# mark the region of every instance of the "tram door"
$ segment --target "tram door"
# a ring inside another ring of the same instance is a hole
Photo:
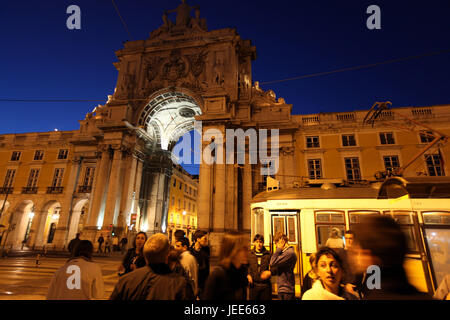
[[[288,244],[293,247],[297,256],[297,262],[294,271],[296,282],[295,287],[296,295],[299,295],[300,291],[300,282],[303,277],[301,256],[301,241],[299,219],[299,211],[270,211],[271,215],[272,230],[271,237],[271,246],[272,254],[276,249],[276,244],[274,240],[275,235],[279,232],[283,232],[287,236],[288,240]]]

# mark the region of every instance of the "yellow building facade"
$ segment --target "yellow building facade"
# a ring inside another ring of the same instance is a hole
[[[198,177],[193,176],[188,173],[179,165],[174,165],[170,188],[169,197],[168,227],[169,237],[173,242],[175,230],[183,230],[188,238],[191,240],[191,236],[197,229],[198,223],[197,225],[198,214],[197,216],[198,205],[197,201],[198,197]]]
[[[92,186],[95,168],[95,164],[86,159],[81,163],[73,154],[73,145],[68,141],[76,132],[67,131],[63,132],[55,132],[20,134],[9,134],[0,136],[0,200],[0,226],[1,244],[13,247],[18,247],[22,245],[52,248],[54,244],[54,238],[57,231],[67,228],[66,236],[68,240],[72,239],[76,233],[82,230],[88,202],[88,194]],[[61,209],[70,212],[71,227],[67,226],[67,222],[60,218]],[[77,181],[78,189],[72,190],[74,177]]]
[[[407,108],[398,108],[384,111],[374,124],[363,124],[364,117],[368,114],[368,110],[362,111],[318,114],[314,115],[294,116],[300,128],[296,132],[295,137],[296,163],[298,175],[294,184],[321,184],[325,183],[338,184],[366,183],[377,180],[382,180],[382,176],[376,172],[390,171],[408,165],[403,172],[403,177],[432,176],[446,176],[449,172],[448,161],[450,157],[450,145],[443,140],[436,144],[425,152],[419,155],[432,141],[440,133],[450,137],[450,105],[445,105],[438,106]],[[285,180],[280,175],[279,180]],[[417,155],[416,161],[411,162]],[[281,187],[293,187],[287,185]]]

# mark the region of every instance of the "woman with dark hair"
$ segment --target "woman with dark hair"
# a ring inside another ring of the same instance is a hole
[[[343,268],[343,264],[338,254],[332,248],[325,247],[318,251],[314,262],[314,266],[316,269],[317,280],[313,284],[311,289],[306,291],[302,297],[302,300],[357,300],[358,298],[354,295],[346,290],[343,281],[345,271]]]
[[[121,265],[119,267],[119,277],[125,274],[133,271],[146,265],[146,262],[143,253],[143,249],[144,245],[147,240],[147,236],[145,232],[137,233],[133,244],[133,248],[129,249],[126,254]]]
[[[219,256],[219,266],[214,269],[206,280],[205,289],[201,296],[201,300],[215,300],[219,301],[226,300],[246,300],[247,296],[247,289],[248,281],[247,277],[248,271],[247,271],[249,248],[248,241],[243,233],[232,232],[225,234],[222,240]]]
[[[73,249],[72,256],[65,265],[58,269],[51,281],[47,295],[47,300],[83,300],[100,299],[104,298],[104,283],[101,268],[97,263],[92,262],[93,246],[91,242],[87,240],[81,240]]]

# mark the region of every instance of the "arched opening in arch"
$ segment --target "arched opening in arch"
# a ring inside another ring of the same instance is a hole
[[[11,207],[9,201],[1,200],[0,203],[0,215],[1,213],[0,222],[0,246],[2,246],[5,240],[5,236],[8,230],[9,226],[9,222],[10,212],[7,210]]]
[[[43,206],[42,215],[41,229],[36,240],[36,246],[51,245],[53,242],[57,226],[60,219],[61,206],[58,201],[50,201]]]
[[[24,200],[19,203],[13,210],[10,217],[10,230],[6,233],[5,246],[10,246],[14,248],[19,248],[26,244],[29,239],[30,230],[35,216],[34,209],[34,203],[30,200]]]
[[[194,129],[194,117],[202,114],[202,111],[197,101],[183,89],[174,91],[162,92],[154,95],[141,113],[137,124],[144,129],[154,141],[155,147],[170,151],[184,134]]]
[[[74,206],[72,211],[72,215],[69,230],[68,239],[69,241],[75,237],[77,233],[81,233],[85,224],[85,220],[87,215],[87,213],[89,206],[89,200],[87,199],[80,199]]]
[[[150,98],[150,102],[143,108],[138,121],[139,126],[144,129],[153,142],[153,153],[149,160],[150,166],[144,174],[144,179],[140,189],[148,201],[141,201],[140,207],[142,214],[139,218],[139,229],[143,231],[151,230],[166,233],[168,223],[169,199],[171,178],[169,173],[171,169],[172,162],[190,166],[194,164],[192,152],[196,141],[192,132],[196,128],[195,117],[202,114],[201,102],[194,94],[183,88],[176,88],[169,91],[163,90],[155,94]],[[181,152],[176,146],[181,144],[183,147]]]

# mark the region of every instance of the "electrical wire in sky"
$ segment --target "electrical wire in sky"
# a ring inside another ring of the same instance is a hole
[[[344,68],[330,71],[311,74],[294,77],[277,80],[272,81],[260,82],[260,85],[272,84],[290,81],[327,75],[337,73],[356,70],[364,69],[386,64],[388,64],[421,58],[424,57],[432,56],[445,53],[450,53],[450,50],[442,50],[440,51],[430,52],[419,55],[405,57],[401,58],[393,59],[375,63]]]
[[[118,5],[116,5],[114,0],[111,0],[114,7],[124,27],[129,36],[130,39],[128,40],[132,40],[133,39],[131,33],[130,33],[126,23],[125,22],[117,6]]]
[[[272,81],[260,82],[260,85],[265,85],[297,80],[308,78],[317,77],[331,74],[344,72],[363,69],[374,67],[381,65],[388,64],[410,60],[417,59],[425,57],[433,56],[446,53],[450,53],[450,49],[448,50],[444,50],[426,53],[418,55],[388,60],[371,64],[355,66],[351,67],[345,68],[324,72],[316,73],[295,77],[288,78],[277,80]],[[104,102],[106,99],[100,100],[93,100],[71,99],[33,99],[11,98],[0,98],[0,102],[67,102]],[[128,99],[134,101],[142,101],[147,99]],[[126,26],[124,22],[124,26]]]

